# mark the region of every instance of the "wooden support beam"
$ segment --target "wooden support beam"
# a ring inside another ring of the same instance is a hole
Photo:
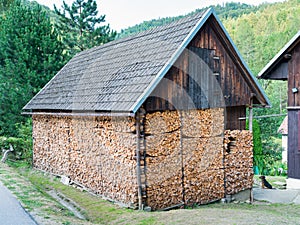
[[[249,131],[251,131],[252,133],[253,129],[253,97],[256,95],[252,93],[251,95],[249,109]]]
[[[136,168],[137,176],[138,194],[138,206],[139,210],[143,210],[142,197],[142,190],[141,173],[141,166],[140,159],[141,161],[140,150],[140,144],[141,146],[140,139],[140,114],[139,110],[136,114],[136,133],[137,137],[136,138],[137,142],[136,153]]]

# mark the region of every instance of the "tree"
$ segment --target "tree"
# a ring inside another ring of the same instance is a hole
[[[25,5],[20,1],[16,0],[6,12],[5,18],[0,19],[1,30],[0,31],[0,135],[17,136],[16,124],[26,121],[21,114],[21,109],[58,71],[65,63],[65,57],[62,43],[58,39],[58,34],[51,24],[49,18],[39,5]]]
[[[99,45],[101,45],[114,39],[116,35],[116,32],[110,30],[109,25],[100,26],[100,24],[105,22],[105,15],[97,16],[98,12],[97,7],[95,0],[76,0],[72,4],[72,6],[68,6],[63,0],[62,11],[58,10],[54,4],[55,11],[59,18],[59,20],[57,23],[57,28],[59,31],[63,41],[70,52],[71,56],[72,55],[77,52]]]
[[[3,15],[5,11],[6,11],[8,10],[10,5],[12,4],[14,0],[1,0],[0,5],[0,15]]]

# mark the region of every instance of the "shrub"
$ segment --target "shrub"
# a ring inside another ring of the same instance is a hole
[[[7,150],[10,148],[10,144],[13,147],[14,151],[9,156],[9,158],[12,158],[16,160],[24,160],[31,164],[32,160],[32,148],[31,123],[31,119],[30,119],[24,124],[19,124],[18,127],[18,137],[8,137],[0,136],[0,150]]]

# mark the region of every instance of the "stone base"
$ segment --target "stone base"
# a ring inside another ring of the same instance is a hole
[[[245,202],[249,202],[251,201],[252,189],[248,189],[241,191],[235,194],[231,195],[231,197],[230,201],[227,200],[228,196],[226,196],[227,203],[228,202],[232,201]]]
[[[287,180],[286,178],[287,188],[288,189],[300,189],[300,179],[288,178]]]

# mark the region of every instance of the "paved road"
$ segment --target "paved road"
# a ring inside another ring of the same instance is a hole
[[[37,223],[29,216],[16,199],[4,185],[0,182],[0,224],[3,225],[37,225]]]

